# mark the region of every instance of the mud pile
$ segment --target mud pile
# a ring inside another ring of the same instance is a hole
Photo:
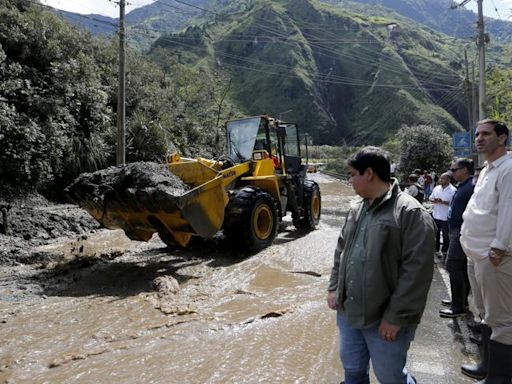
[[[182,182],[182,180],[170,172],[166,165],[150,162],[138,162],[120,166],[112,167],[92,173],[84,173],[76,179],[74,183],[67,188],[66,192],[70,199],[90,212],[103,212],[107,210],[128,211],[148,211],[155,212],[166,208],[175,198],[185,193],[190,187]]]
[[[0,264],[31,263],[32,254],[31,249],[36,246],[47,244],[58,238],[65,236],[74,236],[78,234],[85,234],[99,228],[99,224],[84,211],[73,205],[57,205],[50,202],[40,195],[32,195],[19,200],[7,202],[0,200],[0,206],[9,207],[7,213],[9,236],[0,234]],[[0,217],[0,233],[5,230],[3,221]]]

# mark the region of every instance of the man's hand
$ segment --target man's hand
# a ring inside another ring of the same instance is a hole
[[[399,325],[395,325],[391,324],[385,320],[383,319],[382,319],[378,329],[379,331],[380,336],[386,341],[390,342],[395,340],[398,333],[401,327]]]
[[[500,264],[502,260],[506,255],[506,251],[495,248],[491,248],[488,254],[490,262],[496,267]]]
[[[336,291],[328,291],[327,299],[327,303],[329,308],[335,310],[337,309],[336,296]]]

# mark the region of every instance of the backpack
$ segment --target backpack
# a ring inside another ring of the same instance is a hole
[[[424,199],[424,189],[419,183],[415,183],[415,187],[416,186],[418,190],[418,194],[414,197],[421,203],[423,203]]]

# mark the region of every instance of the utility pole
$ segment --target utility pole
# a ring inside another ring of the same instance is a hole
[[[119,3],[120,8],[119,31],[119,57],[118,80],[118,94],[117,117],[117,137],[116,160],[116,165],[121,165],[125,164],[125,115],[126,117],[125,108],[125,99],[126,95],[125,84],[125,0],[120,0]]]
[[[483,0],[477,0],[478,9],[477,32],[477,36],[476,41],[478,49],[479,55],[479,100],[478,104],[479,108],[478,120],[481,120],[485,118],[485,102],[486,98],[485,81],[485,45],[488,41],[488,37],[485,33],[484,29],[483,8]],[[471,0],[464,0],[459,3],[452,3],[449,9],[456,9],[462,7],[467,4]],[[475,118],[475,115],[472,116]]]
[[[465,90],[467,103],[468,117],[468,132],[471,132],[471,129],[473,125],[474,120],[472,110],[472,96],[471,87],[472,87],[471,83],[469,79],[469,67],[467,54],[467,50],[465,48],[464,52],[465,68],[466,73],[465,84]]]
[[[477,0],[478,4],[477,39],[477,43],[479,54],[479,120],[485,119],[485,103],[486,99],[485,76],[485,52],[486,36],[484,32],[483,5],[483,0]]]
[[[478,120],[477,116],[478,114],[478,101],[475,70],[475,64],[473,61],[472,66],[472,108],[473,126],[475,125]]]

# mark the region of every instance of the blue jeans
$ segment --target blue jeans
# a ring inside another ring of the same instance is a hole
[[[403,326],[400,330],[395,341],[389,342],[382,339],[378,332],[378,323],[372,326],[360,329],[351,327],[347,322],[345,317],[338,310],[337,317],[337,322],[340,332],[340,356],[345,372],[345,384],[369,384],[369,361],[371,360],[375,375],[381,384],[400,384],[415,383],[405,368],[408,350],[415,334],[416,325]]]

